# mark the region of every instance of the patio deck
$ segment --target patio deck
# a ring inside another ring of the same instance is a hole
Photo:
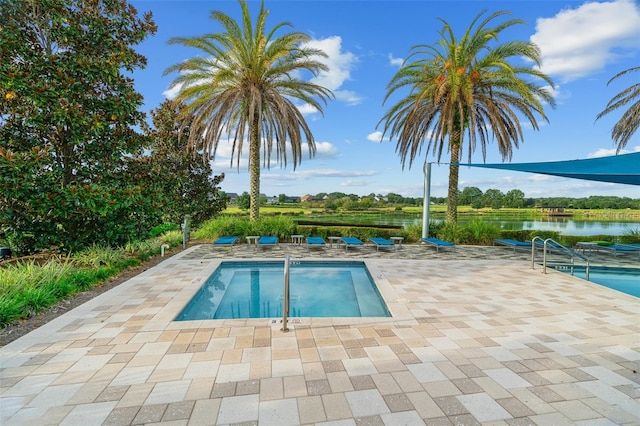
[[[577,425],[640,424],[640,304],[637,298],[551,270],[531,269],[527,254],[495,247],[460,247],[454,252],[435,252],[425,247],[405,245],[397,252],[326,250],[310,253],[299,247],[281,243],[281,248],[258,254],[244,245],[220,250],[207,245],[192,247],[0,349],[0,424],[119,425],[165,423],[180,425],[233,424],[287,425],[304,424],[498,424]],[[282,257],[286,252],[301,258],[364,258],[394,318],[293,318],[287,333],[280,331],[280,319],[224,320],[177,322],[171,321],[223,259]]]

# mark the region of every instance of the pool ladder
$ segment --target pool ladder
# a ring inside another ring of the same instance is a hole
[[[572,276],[574,274],[575,260],[576,258],[580,258],[586,262],[585,271],[585,277],[588,282],[589,280],[589,268],[590,264],[589,260],[586,256],[582,255],[575,250],[564,246],[551,238],[544,240],[540,237],[537,236],[532,239],[532,250],[531,265],[532,269],[535,269],[535,256],[536,240],[543,242],[543,273],[546,273],[547,261],[547,254],[550,249],[554,249],[556,253],[568,255],[571,259],[571,263],[564,267],[569,269]]]

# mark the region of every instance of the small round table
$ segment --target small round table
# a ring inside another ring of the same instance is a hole
[[[402,248],[402,243],[404,239],[405,238],[401,237],[395,236],[397,237],[390,237],[390,239],[394,244],[398,244],[399,248]]]
[[[333,236],[329,236],[328,239],[330,244],[330,248],[333,248],[334,241],[336,244],[336,248],[339,248],[340,240],[341,242],[341,237]]]
[[[248,244],[251,245],[253,241],[253,244],[257,245],[257,243],[260,237],[258,236],[247,236],[246,239]]]
[[[303,235],[291,235],[291,243],[294,245],[300,245],[303,243],[304,237]]]

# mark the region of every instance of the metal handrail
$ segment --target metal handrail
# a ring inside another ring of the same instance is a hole
[[[571,275],[573,275],[576,257],[580,258],[586,262],[585,276],[587,281],[589,281],[589,265],[590,267],[589,259],[585,256],[570,248],[564,246],[551,238],[547,238],[544,242],[543,249],[543,273],[546,273],[546,264],[547,246],[549,242],[553,243],[553,248],[558,249],[571,257]],[[535,237],[532,241],[532,251],[533,248]],[[532,263],[533,261],[533,254],[532,256]]]
[[[536,240],[540,240],[541,242],[545,242],[544,241],[541,237],[537,236],[535,236],[531,241],[531,268],[534,269],[535,269],[535,256],[536,244]]]
[[[283,313],[282,326],[281,331],[288,332],[289,330],[287,326],[289,307],[289,289],[290,267],[290,260],[289,255],[286,255],[284,262],[284,279],[283,302]]]

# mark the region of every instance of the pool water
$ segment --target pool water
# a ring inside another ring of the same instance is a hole
[[[373,281],[364,262],[330,262],[303,261],[290,263],[290,302],[289,317],[387,317],[391,316]],[[281,317],[283,313],[284,262],[278,261],[223,262],[214,272],[177,317],[177,321],[208,319],[258,318],[268,318]]]
[[[603,267],[592,267],[589,271],[589,281],[633,296],[640,297],[640,268],[625,268]],[[586,279],[585,269],[581,267],[574,269],[574,276],[584,279]],[[560,270],[567,273],[570,271],[565,268],[557,268]]]

